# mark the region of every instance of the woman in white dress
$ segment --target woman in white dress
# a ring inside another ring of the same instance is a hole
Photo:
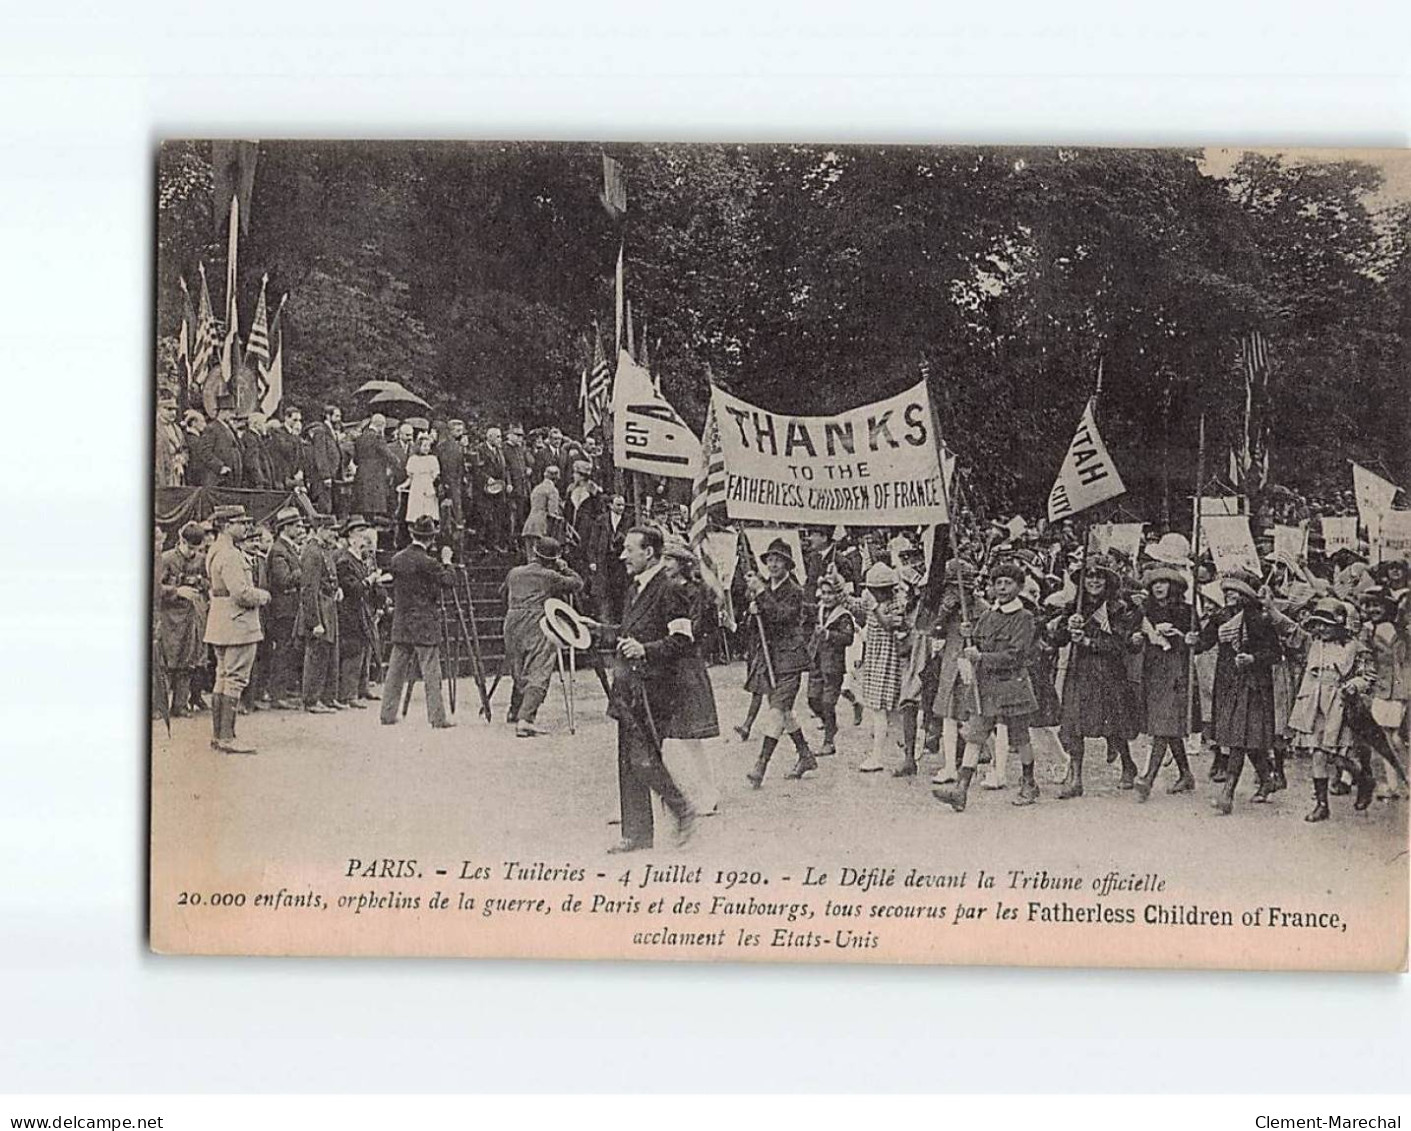
[[[407,492],[406,522],[410,524],[422,517],[429,517],[440,520],[440,512],[436,489],[436,482],[440,472],[439,461],[431,452],[431,433],[423,433],[417,439],[414,454],[408,457],[406,464],[407,479],[399,486],[398,490]]]

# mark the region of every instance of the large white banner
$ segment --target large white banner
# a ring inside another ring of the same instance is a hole
[[[1387,511],[1380,518],[1377,541],[1381,560],[1411,560],[1411,511]]]
[[[927,387],[923,381],[900,395],[827,417],[801,416],[764,411],[717,388],[712,391],[727,472],[726,503],[730,517],[792,524],[890,525],[911,526],[947,522],[947,512]]]
[[[675,478],[695,479],[701,443],[668,402],[655,391],[649,374],[624,351],[620,351],[613,388],[612,407],[614,418],[614,462],[619,469]]]
[[[1137,561],[1142,543],[1144,523],[1105,523],[1092,525],[1089,532],[1089,546],[1094,554],[1117,551],[1133,563]]]
[[[1354,495],[1362,525],[1370,532],[1376,524],[1376,520],[1391,508],[1398,489],[1397,485],[1353,462]]]
[[[1048,500],[1047,517],[1050,522],[1060,521],[1102,502],[1125,493],[1125,487],[1098,431],[1094,415],[1093,402],[1089,401],[1082,415],[1078,427],[1066,453]]]
[[[1251,534],[1247,515],[1221,516],[1205,515],[1201,521],[1204,544],[1211,554],[1217,570],[1222,573],[1241,568],[1257,575],[1262,574],[1262,566]]]
[[[1342,516],[1338,517],[1326,516],[1321,519],[1325,556],[1331,556],[1340,550],[1346,549],[1354,551],[1358,550],[1357,519],[1351,516]]]

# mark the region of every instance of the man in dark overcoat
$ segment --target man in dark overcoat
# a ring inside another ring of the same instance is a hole
[[[446,717],[442,698],[440,648],[443,632],[441,592],[455,583],[455,572],[450,566],[453,551],[448,545],[441,548],[439,565],[430,548],[439,531],[439,524],[429,516],[420,516],[409,527],[410,544],[394,556],[389,566],[393,579],[393,603],[392,650],[382,694],[381,721],[385,726],[397,723],[403,689],[418,668],[424,683],[428,717],[433,728],[453,727],[456,723]]]
[[[677,820],[677,844],[684,845],[693,835],[697,816],[661,759],[662,726],[684,709],[681,702],[690,692],[678,669],[678,660],[694,649],[690,603],[685,589],[662,570],[663,539],[659,528],[635,527],[626,536],[622,557],[633,580],[620,627],[616,628],[590,621],[596,632],[614,649],[613,676],[607,713],[618,723],[618,759],[622,838],[608,852],[629,852],[654,847],[654,826],[651,796],[654,791]]]
[[[340,596],[334,559],[336,522],[332,515],[318,514],[311,521],[313,533],[303,546],[300,559],[300,598],[295,633],[304,643],[304,658],[302,675],[302,695],[304,710],[310,713],[329,713],[337,708],[338,651],[338,626],[337,606]]]
[[[295,505],[279,509],[274,518],[276,537],[268,555],[266,573],[271,600],[266,610],[267,635],[270,646],[270,693],[273,707],[291,708],[301,668],[301,646],[295,634],[300,599],[302,542],[306,532],[301,512]]]

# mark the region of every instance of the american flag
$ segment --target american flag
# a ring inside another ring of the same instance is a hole
[[[584,406],[584,433],[585,437],[593,430],[604,426],[611,394],[611,383],[609,367],[603,350],[599,329],[595,321],[594,328],[594,342],[592,366],[587,379],[587,390]]]
[[[1268,393],[1270,369],[1267,345],[1261,332],[1253,331],[1246,334],[1241,342],[1241,367],[1244,375],[1246,396],[1242,447],[1239,454],[1237,487],[1247,493],[1259,490],[1267,483],[1269,466],[1270,403]]]
[[[198,312],[196,317],[195,334],[191,352],[190,372],[192,385],[198,388],[205,384],[218,339],[217,329],[213,314],[212,305],[203,264],[200,268],[201,281]]]
[[[245,349],[247,357],[255,359],[262,368],[267,368],[271,359],[270,336],[268,320],[266,295],[267,275],[262,280],[261,289]]]
[[[712,506],[724,505],[726,501],[726,471],[719,427],[712,400],[708,409],[702,436],[700,460],[697,468],[690,511],[689,542],[701,565],[702,579],[715,595],[718,603],[725,612],[728,626],[733,630],[733,616],[722,580],[723,572],[713,560],[708,549],[709,511]]]

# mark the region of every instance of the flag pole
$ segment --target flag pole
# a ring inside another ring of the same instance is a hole
[[[955,560],[956,580],[960,603],[962,623],[965,627],[963,638],[967,646],[971,643],[973,630],[962,562],[960,558],[954,503],[954,497],[960,474],[957,460],[949,485],[946,480],[941,425],[939,411],[929,388],[929,367],[923,359],[919,367],[926,390],[933,432],[933,443],[941,479],[942,495],[945,500],[950,557]],[[967,680],[973,699],[971,706],[980,714],[980,691],[972,669]],[[962,657],[963,667],[971,666]]]
[[[1206,449],[1205,438],[1205,416],[1202,412],[1199,420],[1197,466],[1193,504],[1192,558],[1191,575],[1192,629],[1199,634],[1201,627],[1199,580],[1199,568],[1201,549],[1201,496],[1204,489],[1204,473]],[[1197,684],[1194,648],[1188,648],[1187,734],[1194,733]]]
[[[1091,548],[1091,530],[1092,524],[1089,519],[1084,525],[1083,546],[1083,553],[1080,565],[1075,608],[1075,615],[1082,617],[1085,601],[1085,585]],[[1096,427],[1096,415],[1103,384],[1103,357],[1099,353],[1095,390],[1089,402],[1089,406],[1094,424]]]

